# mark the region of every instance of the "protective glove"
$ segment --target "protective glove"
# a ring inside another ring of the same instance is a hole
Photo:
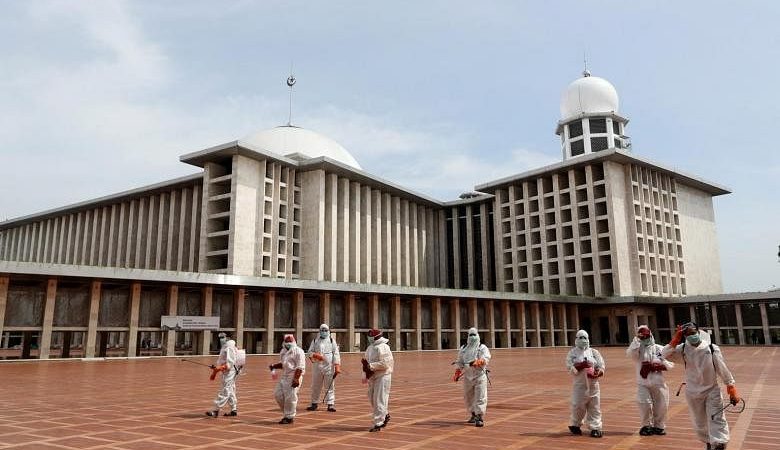
[[[735,386],[736,385],[727,385],[726,389],[729,396],[730,402],[732,405],[736,405],[741,399],[739,395]]]
[[[313,359],[317,361],[322,361],[324,360],[324,356],[322,354],[315,352],[311,354],[312,359]]]
[[[269,365],[269,370],[280,369],[284,368],[283,367],[283,365],[280,361],[279,363],[277,363]]]
[[[669,370],[665,364],[661,363],[652,363],[651,370],[657,372]]]
[[[459,367],[458,369],[456,369],[452,378],[453,382],[457,382],[462,375],[462,371]]]
[[[485,366],[486,364],[486,360],[481,358],[478,358],[471,363],[471,366],[478,368],[481,368]]]
[[[370,366],[368,362],[364,357],[361,361],[362,365],[362,369],[365,374],[366,378],[367,379],[371,378],[374,372],[370,369]]]
[[[300,369],[296,369],[293,378],[291,385],[294,389],[300,386],[300,378],[302,374],[302,370]]]
[[[333,379],[335,379],[341,372],[341,368],[340,370],[341,365],[339,364],[334,364],[334,366]]]
[[[599,378],[603,376],[603,371],[599,368],[594,368],[591,373],[590,369],[587,374],[588,378],[595,379]]]
[[[582,361],[574,364],[574,367],[579,371],[593,366],[592,365],[588,360],[584,360]]]
[[[681,343],[683,339],[682,325],[677,325],[676,331],[673,337],[669,343],[670,347],[675,347]]]
[[[644,379],[646,379],[648,375],[652,370],[652,363],[649,361],[643,361],[641,367],[640,372],[640,376]]]
[[[209,379],[213,381],[216,378],[217,374],[221,371],[216,367],[214,367],[210,376]]]
[[[217,366],[214,370],[222,372],[224,372],[228,370],[228,366],[226,364],[222,364],[224,365]]]

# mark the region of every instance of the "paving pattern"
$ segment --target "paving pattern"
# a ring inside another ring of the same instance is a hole
[[[272,397],[273,384],[266,366],[277,359],[272,356],[249,356],[246,373],[239,380],[239,417],[206,418],[219,382],[208,380],[208,369],[173,357],[140,360],[0,362],[0,449],[257,449],[274,448],[293,449],[316,448],[339,449],[574,449],[658,449],[705,448],[693,436],[683,394],[671,400],[666,436],[639,437],[633,366],[622,348],[601,348],[608,368],[602,383],[603,439],[573,436],[567,432],[571,379],[562,366],[567,348],[494,350],[485,428],[478,428],[465,424],[468,415],[463,407],[461,385],[451,382],[455,352],[395,352],[396,372],[393,377],[390,405],[391,423],[380,433],[367,433],[371,425],[365,385],[361,384],[360,354],[343,354],[344,373],[337,380],[337,412],[308,412],[310,379],[305,376],[295,424],[277,425],[281,415]],[[742,414],[727,414],[732,437],[729,449],[780,449],[780,347],[724,347],[725,357],[748,404]],[[673,396],[682,378],[682,366],[668,372],[667,381]],[[216,358],[192,358],[197,362],[210,363]]]

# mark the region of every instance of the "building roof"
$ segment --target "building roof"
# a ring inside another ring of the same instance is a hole
[[[619,102],[619,98],[616,90],[610,82],[602,78],[592,76],[586,71],[583,76],[574,81],[566,88],[562,94],[560,105],[561,120],[566,120],[570,118],[584,114],[600,113],[605,114],[618,112]]]
[[[534,179],[547,174],[563,171],[575,167],[607,160],[614,161],[624,164],[638,164],[671,175],[682,184],[696,188],[715,196],[732,193],[730,189],[726,187],[657,163],[630,153],[624,150],[614,148],[573,158],[557,163],[485,183],[475,186],[476,191],[491,192],[501,187],[514,184],[529,179]]]
[[[323,156],[343,163],[361,170],[361,167],[355,158],[342,146],[330,138],[310,130],[290,125],[286,125],[256,132],[240,140],[257,148],[263,149],[281,155],[289,156],[296,154],[312,158]]]

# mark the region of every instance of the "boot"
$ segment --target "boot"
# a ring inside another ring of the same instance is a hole
[[[658,435],[666,435],[665,429],[662,428],[652,427],[651,430],[653,434]]]
[[[327,411],[330,412],[336,412],[336,410],[333,404],[329,404],[327,407]]]
[[[591,430],[590,435],[592,437],[596,438],[600,438],[604,435],[603,434],[601,430]]]
[[[652,427],[648,426],[644,426],[639,430],[639,434],[642,436],[649,436],[653,434]]]
[[[467,423],[475,423],[477,415],[475,413],[471,413],[471,416]]]
[[[582,435],[582,431],[580,427],[578,426],[569,426],[568,428],[570,432],[574,435]]]
[[[484,425],[484,423],[481,415],[476,415],[475,422],[475,426],[478,427],[483,427]]]
[[[237,412],[237,410],[233,409],[235,410],[232,410],[228,413],[224,413],[223,416],[233,416],[233,417],[238,415]]]
[[[374,425],[370,430],[369,428],[369,432],[377,432],[381,431],[381,430],[384,425],[380,426],[381,425]]]
[[[712,446],[713,450],[725,450],[726,448],[726,444],[724,443],[719,443]]]
[[[293,423],[294,419],[292,418],[283,417],[278,423],[281,424],[289,424]]]
[[[309,410],[307,411],[316,411],[318,408],[318,404],[316,403],[311,403],[311,405],[305,409]]]
[[[381,426],[383,429],[389,423],[390,419],[390,415],[388,414],[387,414],[384,420],[382,425]]]
[[[211,411],[207,411],[206,414],[207,416],[216,418],[219,417],[219,410],[213,410]]]

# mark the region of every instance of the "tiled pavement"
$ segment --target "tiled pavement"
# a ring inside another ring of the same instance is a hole
[[[492,376],[486,426],[480,429],[464,424],[467,415],[462,404],[461,386],[450,381],[455,352],[397,352],[390,404],[391,422],[381,433],[367,433],[370,423],[366,387],[360,383],[360,354],[343,355],[345,373],[337,381],[337,413],[308,412],[310,378],[305,376],[298,415],[293,425],[277,425],[281,416],[272,397],[273,383],[266,368],[275,358],[271,356],[249,356],[247,372],[239,381],[239,417],[212,419],[205,416],[219,384],[208,380],[209,369],[173,358],[131,360],[11,362],[0,363],[0,448],[59,449],[109,448],[114,449],[222,449],[303,448],[352,449],[482,448],[541,449],[659,449],[702,448],[692,433],[683,395],[672,397],[667,436],[639,437],[633,367],[622,348],[602,348],[608,368],[602,383],[602,407],[604,418],[604,438],[574,437],[567,433],[571,379],[562,367],[567,348],[494,350],[491,366]],[[725,347],[724,353],[748,406],[742,414],[727,414],[732,432],[731,449],[780,449],[780,347]],[[669,371],[667,380],[673,396],[681,380],[682,366]],[[199,362],[210,363],[214,358],[197,358]]]

